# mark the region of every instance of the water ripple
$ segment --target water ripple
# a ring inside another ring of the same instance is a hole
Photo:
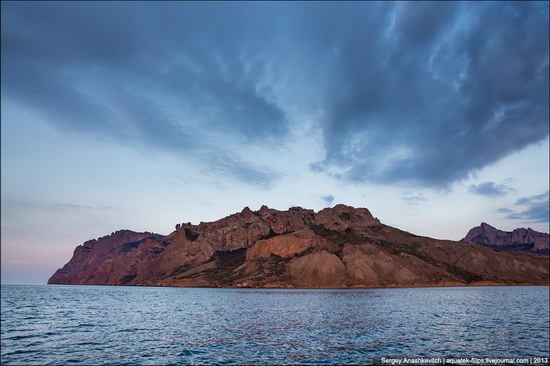
[[[356,290],[260,290],[149,288],[82,286],[2,286],[1,364],[7,364],[322,364],[364,364],[381,357],[549,357],[549,328],[548,287],[502,287]]]

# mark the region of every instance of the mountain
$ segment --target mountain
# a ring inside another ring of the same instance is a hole
[[[549,257],[544,256],[505,252],[477,245],[418,236],[380,223],[367,209],[337,205],[317,212],[297,207],[282,212],[265,206],[255,212],[247,207],[240,212],[214,222],[195,224],[188,223],[178,224],[175,231],[166,236],[147,232],[139,233],[126,230],[115,232],[108,236],[86,242],[75,249],[72,259],[49,279],[49,284],[87,284],[219,287],[386,287],[494,284],[549,284]]]
[[[513,248],[526,249],[541,252],[549,252],[550,235],[545,233],[538,232],[529,228],[528,229],[522,228],[515,229],[511,232],[502,231],[486,223],[481,223],[481,225],[471,229],[461,241],[471,243],[507,248]]]

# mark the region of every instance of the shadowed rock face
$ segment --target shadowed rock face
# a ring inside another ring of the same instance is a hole
[[[52,284],[92,284],[225,287],[378,287],[489,284],[549,284],[549,256],[504,252],[478,245],[420,237],[382,224],[367,209],[337,205],[317,212],[297,207],[282,212],[263,206],[257,211],[247,209],[217,221],[195,225],[188,223],[178,224],[175,231],[167,236],[123,230],[97,240],[89,241],[76,248],[72,259],[47,281]]]
[[[549,234],[538,232],[531,229],[519,228],[509,232],[499,230],[486,223],[481,223],[481,225],[471,229],[461,241],[466,242],[480,244],[503,247],[522,246],[532,245],[532,248],[525,248],[534,251],[549,251],[550,236]]]

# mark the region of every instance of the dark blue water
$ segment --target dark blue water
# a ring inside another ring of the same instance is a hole
[[[377,358],[388,357],[549,357],[549,287],[497,287],[337,290],[192,289],[170,288],[75,286],[4,286],[1,291],[1,364],[111,364],[130,363],[134,364],[275,363],[368,363]]]

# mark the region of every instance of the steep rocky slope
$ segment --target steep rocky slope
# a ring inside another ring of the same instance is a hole
[[[549,284],[549,256],[535,256],[504,252],[477,245],[420,237],[382,224],[366,209],[339,205],[318,212],[297,207],[284,211],[270,209],[264,206],[256,212],[246,208],[241,212],[213,222],[194,225],[190,223],[178,224],[175,231],[165,237],[157,234],[120,231],[77,247],[71,260],[51,277],[48,284],[84,284],[237,287],[377,287],[494,284]]]
[[[481,225],[471,229],[461,241],[465,242],[502,247],[521,247],[524,249],[535,251],[549,251],[550,236],[549,234],[538,232],[529,228],[528,229],[522,228],[515,229],[511,232],[502,231],[486,223],[481,223]]]

